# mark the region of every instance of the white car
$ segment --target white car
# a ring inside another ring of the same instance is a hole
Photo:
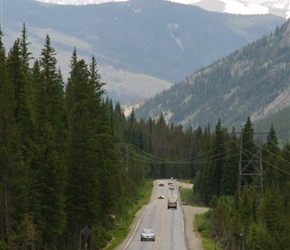
[[[164,199],[165,198],[163,194],[162,196],[161,194],[157,196],[159,200],[160,199]]]
[[[164,182],[159,182],[159,186],[164,186]]]
[[[141,241],[146,240],[150,240],[155,241],[155,233],[153,229],[142,229],[141,236]]]

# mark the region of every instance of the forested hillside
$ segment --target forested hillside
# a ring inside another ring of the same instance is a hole
[[[162,111],[165,119],[168,123],[181,124],[185,127],[189,126],[198,127],[199,125],[203,127],[209,123],[212,127],[217,121],[220,118],[224,126],[229,127],[235,126],[241,128],[246,117],[249,115],[255,124],[259,119],[263,119],[263,124],[267,120],[268,127],[273,124],[278,128],[277,132],[279,139],[287,138],[289,134],[289,125],[282,122],[284,118],[282,116],[277,119],[271,119],[271,115],[289,106],[290,101],[289,97],[290,53],[290,22],[289,20],[281,26],[277,28],[273,34],[265,36],[205,68],[199,70],[188,77],[182,82],[159,94],[147,101],[139,108],[135,110],[136,116],[146,119],[149,117],[158,117]],[[258,132],[265,132],[263,129]]]
[[[86,245],[88,249],[102,249],[115,240],[113,229],[118,227],[132,206],[139,201],[138,191],[148,179],[165,178],[171,177],[194,180],[194,198],[197,203],[211,205],[212,209],[208,219],[214,229],[212,237],[217,237],[221,245],[237,250],[239,234],[243,232],[246,248],[261,249],[286,249],[289,244],[290,219],[289,202],[290,149],[289,144],[279,147],[274,127],[269,127],[267,134],[255,134],[250,118],[246,119],[244,127],[240,132],[221,126],[222,121],[218,120],[214,129],[209,126],[195,128],[172,124],[168,126],[162,114],[156,119],[137,120],[134,112],[126,119],[119,103],[104,97],[104,85],[99,74],[96,59],[92,57],[89,64],[78,57],[77,50],[73,49],[70,64],[70,73],[66,86],[56,59],[57,52],[51,45],[49,34],[44,38],[44,45],[38,58],[32,59],[28,47],[29,43],[25,24],[21,34],[7,53],[4,48],[1,33],[0,40],[0,222],[0,249],[83,249]]]
[[[153,96],[201,68],[206,66],[264,35],[270,34],[275,28],[283,23],[286,19],[271,15],[237,15],[209,12],[195,6],[173,3],[169,1],[157,0],[142,0],[77,6],[39,3],[35,0],[12,0],[2,2],[1,12],[2,16],[1,25],[4,36],[3,40],[5,47],[9,48],[16,38],[23,21],[27,26],[31,43],[28,47],[36,59],[42,47],[42,38],[49,32],[54,47],[59,52],[56,56],[61,67],[63,76],[68,77],[71,52],[74,46],[78,49],[78,54],[87,60],[94,54],[103,77],[106,81],[110,81],[110,85],[104,87],[114,100],[125,104],[146,99]]]

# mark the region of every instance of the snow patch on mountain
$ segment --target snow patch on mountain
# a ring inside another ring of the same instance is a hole
[[[268,14],[269,12],[269,8],[261,5],[261,4],[256,3],[249,1],[228,0],[217,0],[215,1],[210,2],[212,3],[208,3],[208,5],[212,5],[218,2],[222,3],[225,7],[224,8],[221,12],[225,13],[238,14],[246,15],[257,14]],[[165,0],[177,3],[187,4],[198,5],[198,4],[203,2],[203,0]]]
[[[225,13],[240,14],[244,15],[255,14],[265,14],[269,13],[269,8],[262,6],[258,4],[254,4],[250,3],[236,1],[226,0],[221,0],[226,4],[225,7],[224,11]]]

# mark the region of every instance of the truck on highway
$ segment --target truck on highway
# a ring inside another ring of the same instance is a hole
[[[173,208],[177,209],[177,197],[175,195],[172,195],[168,196],[168,201],[167,208],[170,209],[168,208]]]

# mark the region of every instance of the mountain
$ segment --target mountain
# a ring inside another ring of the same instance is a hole
[[[164,91],[134,110],[136,117],[145,119],[159,117],[161,113],[169,124],[180,124],[186,127],[190,126],[195,127],[199,126],[204,127],[210,125],[213,129],[219,118],[225,127],[231,129],[233,125],[237,129],[242,127],[248,116],[250,116],[252,121],[263,126],[258,128],[257,132],[268,132],[271,123],[274,127],[279,127],[280,138],[286,139],[289,138],[290,127],[289,122],[290,86],[290,19],[280,27],[276,29],[274,33],[268,36],[264,36],[256,41],[232,53],[228,56],[210,65],[195,72],[180,83],[176,84],[169,89]],[[266,131],[259,131],[266,128]]]
[[[64,76],[65,82],[69,72],[70,59],[75,46],[79,57],[84,58],[89,64],[92,54],[96,57],[102,80],[107,83],[106,87],[109,97],[121,102],[121,104],[143,100],[155,95],[170,87],[173,83],[178,82],[202,67],[204,67],[255,40],[274,31],[276,27],[282,24],[286,19],[271,15],[248,15],[248,16],[209,12],[196,6],[179,4],[167,1],[157,0],[134,0],[126,2],[112,2],[94,5],[58,5],[43,3],[33,0],[11,0],[2,2],[1,14],[2,28],[4,34],[3,41],[8,51],[16,38],[20,36],[22,26],[25,22],[28,33],[28,41],[31,41],[30,49],[36,59],[43,46],[46,34],[50,35],[52,46],[56,49],[58,62]]]
[[[254,14],[271,14],[283,17],[287,19],[290,17],[290,5],[289,0],[278,0],[274,1],[256,0],[241,0],[243,1],[235,0],[187,0],[163,0],[181,4],[193,5],[198,6],[204,9],[209,11],[226,13],[247,15]],[[80,5],[95,4],[99,4],[107,2],[122,2],[128,0],[36,0],[38,1],[48,3],[66,5]]]

